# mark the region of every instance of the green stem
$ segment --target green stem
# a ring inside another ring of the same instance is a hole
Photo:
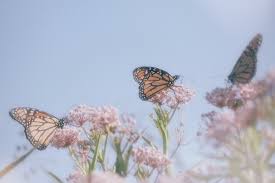
[[[79,160],[76,155],[72,148],[70,146],[68,149],[69,153],[74,161],[76,165],[82,172],[82,173],[86,174],[89,168],[86,168],[88,167],[84,165],[84,167],[82,167],[82,165],[79,161]]]
[[[169,118],[168,123],[170,123],[170,122],[174,116],[178,106],[178,103],[175,109],[173,109],[172,113]]]
[[[160,128],[160,130],[163,142],[163,154],[167,155],[168,149],[168,132],[166,128],[161,125]]]
[[[94,156],[92,160],[92,162],[90,166],[90,172],[94,170],[95,170],[96,163],[98,158],[99,151],[99,147],[101,135],[100,134],[97,138],[95,151]]]
[[[103,155],[103,159],[102,166],[104,167],[102,167],[104,170],[105,172],[105,161],[106,153],[108,138],[108,133],[107,133],[104,144]]]

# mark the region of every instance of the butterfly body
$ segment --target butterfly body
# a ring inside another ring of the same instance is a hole
[[[10,114],[11,118],[15,120],[21,124],[25,129],[25,133],[26,137],[30,142],[33,146],[39,150],[44,150],[48,145],[51,141],[55,133],[58,128],[63,128],[64,124],[64,120],[63,119],[59,119],[50,114],[47,113],[34,108],[24,107],[18,107],[10,110],[9,114]]]
[[[139,67],[134,70],[133,72],[133,76],[135,80],[135,81],[139,83],[139,95],[140,99],[145,101],[148,100],[161,91],[172,87],[173,86],[175,82],[179,77],[178,75],[173,76],[171,75],[167,72],[158,68],[154,67],[148,67],[142,66],[144,67]]]
[[[262,42],[262,36],[261,34],[257,34],[250,42],[239,58],[234,67],[231,73],[229,74],[228,79],[232,84],[245,84],[250,82],[255,75],[256,74],[257,64],[257,53],[260,46]]]

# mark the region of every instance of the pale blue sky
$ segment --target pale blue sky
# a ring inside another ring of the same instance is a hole
[[[145,65],[159,67],[173,74],[184,75],[183,84],[193,88],[197,94],[190,104],[186,105],[183,110],[186,136],[187,139],[193,137],[197,131],[201,113],[208,112],[210,108],[203,99],[205,92],[217,86],[223,86],[226,78],[242,51],[253,36],[259,32],[263,34],[264,41],[260,50],[257,77],[258,79],[275,64],[275,2],[271,0],[230,0],[225,1],[215,0],[194,1],[176,0],[169,1],[157,0],[145,0],[135,1],[125,0],[107,1],[85,0],[81,1],[71,0],[49,0],[45,1],[37,0],[0,0],[0,81],[1,85],[0,106],[0,141],[1,147],[0,168],[12,161],[16,145],[29,143],[18,134],[23,131],[22,127],[10,119],[8,113],[9,109],[15,106],[30,106],[45,110],[57,116],[63,116],[74,104],[82,104],[97,105],[110,104],[116,107],[121,111],[135,114],[141,127],[146,127],[151,125],[148,121],[148,114],[152,112],[152,107],[150,103],[139,100],[137,93],[137,86],[132,77],[132,71],[135,67]],[[50,169],[62,177],[66,177],[73,168],[66,152],[50,148],[42,152],[36,152],[26,162],[0,181],[6,183],[21,182],[29,167]],[[184,168],[196,162],[199,156],[191,145],[184,148],[181,152]],[[33,178],[24,180],[31,183],[37,182],[46,183],[51,180],[40,171]]]

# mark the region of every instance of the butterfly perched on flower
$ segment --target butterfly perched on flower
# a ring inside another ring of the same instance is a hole
[[[174,83],[179,77],[178,75],[173,76],[171,75],[167,72],[158,68],[154,67],[139,67],[133,70],[133,76],[136,82],[138,82],[139,86],[139,95],[140,99],[145,101],[148,100],[161,91],[165,90],[172,87]]]
[[[17,121],[22,125],[23,125],[25,129],[25,133],[26,137],[30,142],[33,146],[39,150],[43,150],[48,146],[52,139],[55,133],[58,128],[63,128],[64,124],[64,120],[63,119],[59,119],[50,114],[47,113],[34,108],[24,107],[19,107],[11,109],[9,113],[11,117],[12,118]]]
[[[262,42],[262,38],[263,39],[261,34],[257,34],[250,42],[239,58],[234,67],[232,71],[228,77],[228,80],[233,84],[245,84],[250,82],[254,76],[256,72],[257,58],[257,53],[260,46]]]

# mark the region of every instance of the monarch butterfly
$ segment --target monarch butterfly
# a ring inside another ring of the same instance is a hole
[[[133,76],[135,81],[139,83],[139,95],[140,99],[145,101],[150,99],[151,98],[156,94],[161,91],[171,87],[175,84],[174,83],[179,77],[178,75],[172,76],[167,72],[158,68],[154,67],[137,67],[133,72]]]
[[[239,83],[241,84],[245,84],[250,82],[254,76],[256,72],[257,57],[257,53],[260,46],[262,42],[262,38],[263,39],[261,34],[257,34],[250,42],[239,58],[234,67],[232,71],[228,77],[228,80],[233,84]]]
[[[48,146],[52,139],[55,133],[57,128],[63,128],[64,124],[64,120],[63,119],[59,119],[50,114],[47,113],[34,108],[24,107],[18,107],[10,110],[9,114],[10,114],[11,118],[17,121],[22,125],[24,126],[25,130],[24,130],[26,137],[30,142],[33,146],[39,150],[43,150]]]

